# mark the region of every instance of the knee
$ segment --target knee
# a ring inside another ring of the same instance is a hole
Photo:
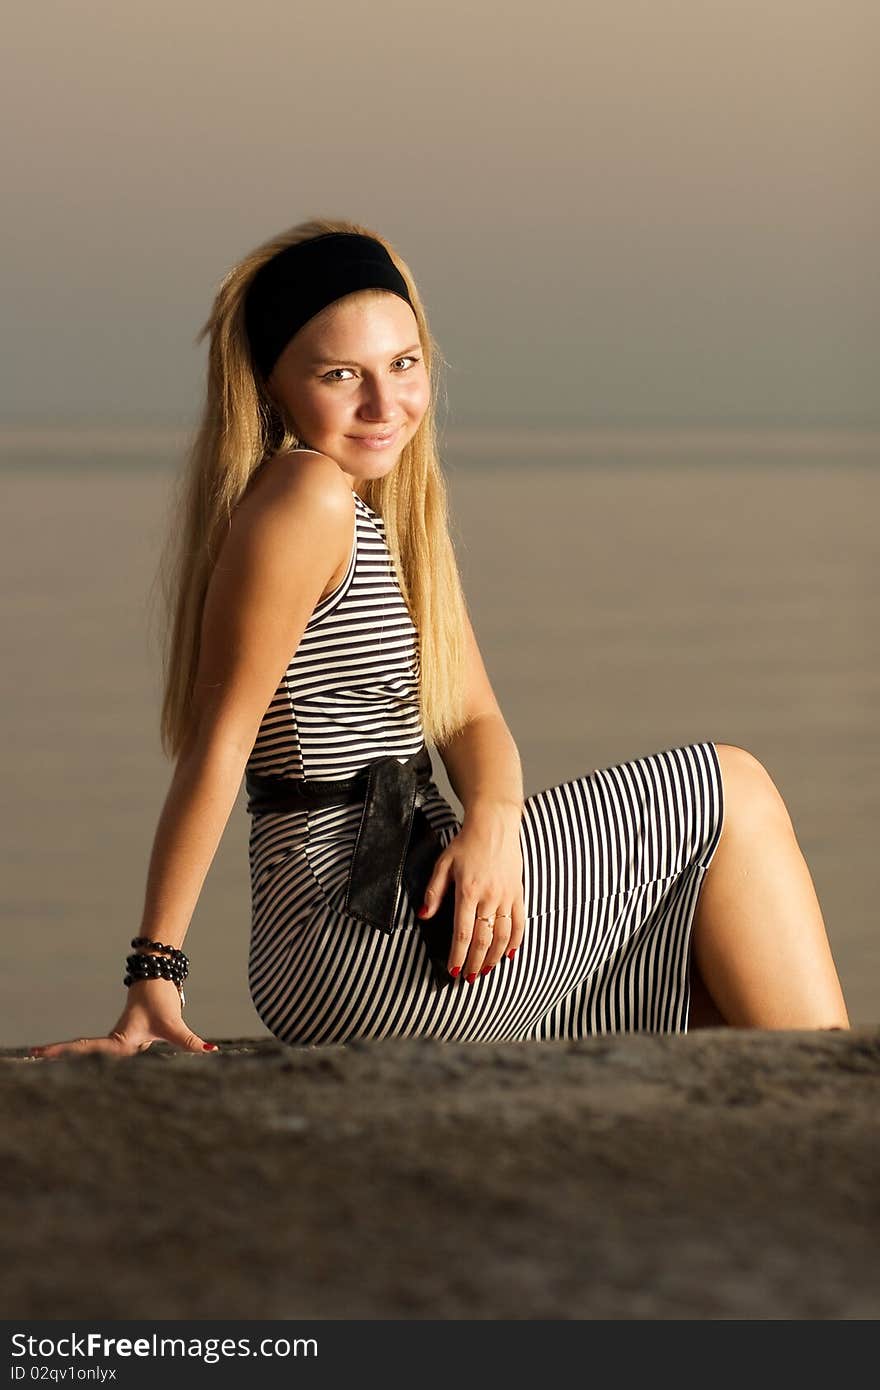
[[[791,824],[785,803],[770,774],[761,762],[747,750],[738,746],[721,743],[715,745],[722,773],[725,809],[724,823],[750,829],[770,820],[782,820],[789,828]]]

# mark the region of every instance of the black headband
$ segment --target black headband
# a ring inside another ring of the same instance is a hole
[[[301,327],[329,304],[352,292],[368,288],[381,288],[394,292],[412,306],[406,282],[383,245],[372,237],[349,233],[325,233],[285,248],[260,267],[245,294],[245,324],[253,360],[266,379],[283,349]]]

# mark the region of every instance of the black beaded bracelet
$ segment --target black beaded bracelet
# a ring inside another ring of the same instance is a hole
[[[179,981],[185,979],[188,973],[185,967],[177,963],[163,959],[139,954],[130,954],[126,959],[126,964],[131,974],[143,978],[155,976],[161,976]]]
[[[169,979],[175,984],[179,992],[182,1006],[186,1003],[182,984],[188,973],[188,960],[185,954],[177,948],[163,945],[144,937],[139,937],[132,940],[131,945],[137,947],[150,947],[154,950],[162,952],[161,956],[147,954],[142,951],[136,951],[126,958],[127,973],[123,982],[127,988],[134,982],[146,979],[159,978]]]
[[[155,951],[163,951],[170,955],[172,960],[182,960],[185,966],[189,964],[183,951],[177,947],[166,947],[159,941],[150,941],[150,937],[132,937],[132,943],[133,947],[149,947]]]

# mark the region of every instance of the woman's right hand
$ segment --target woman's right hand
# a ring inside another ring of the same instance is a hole
[[[128,988],[128,1000],[119,1020],[106,1036],[62,1041],[31,1048],[28,1055],[36,1058],[53,1060],[68,1053],[78,1055],[93,1052],[102,1052],[120,1057],[131,1056],[147,1050],[156,1040],[166,1042],[182,1050],[197,1052],[217,1050],[216,1045],[206,1043],[188,1027],[183,1018],[179,991],[173,981],[159,978],[134,981]]]

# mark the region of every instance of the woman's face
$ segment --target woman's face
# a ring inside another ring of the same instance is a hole
[[[331,456],[349,478],[352,489],[358,481],[383,477],[393,469],[405,444],[413,437],[429,404],[430,385],[413,308],[399,296],[386,291],[380,295],[356,293],[336,301],[307,323],[286,346],[268,380],[270,394],[283,406],[302,444]],[[377,437],[391,436],[387,443]]]

